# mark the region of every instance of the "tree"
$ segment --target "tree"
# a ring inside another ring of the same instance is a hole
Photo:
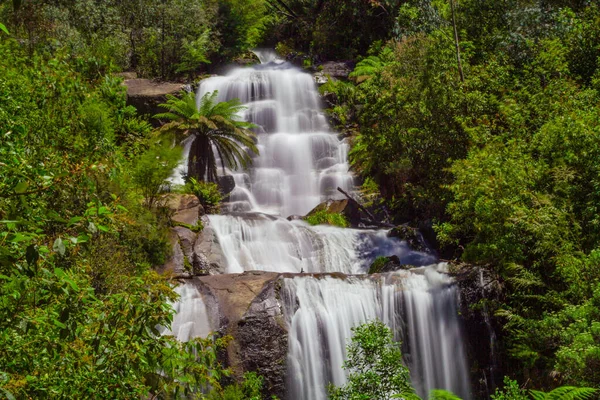
[[[166,119],[170,121],[161,127],[159,131],[175,133],[184,136],[195,136],[190,152],[188,164],[188,175],[195,177],[200,180],[206,179],[213,182],[217,181],[217,170],[215,150],[221,160],[223,169],[227,165],[236,170],[239,166],[246,167],[252,162],[251,153],[258,153],[253,134],[250,129],[255,126],[251,123],[240,120],[239,113],[245,108],[238,99],[222,102],[215,102],[218,91],[206,94],[201,98],[197,108],[196,103],[195,93],[184,93],[180,99],[169,94],[167,102],[159,105],[167,109],[166,113],[157,114],[155,118]]]
[[[347,384],[343,387],[330,386],[329,390],[330,398],[334,400],[351,399],[361,399],[380,400],[400,397],[407,400],[418,399],[410,382],[409,369],[403,364],[400,344],[393,341],[391,330],[382,321],[373,321],[359,326],[352,329],[353,335],[351,342],[347,348],[348,358],[344,365],[344,369],[350,372]]]

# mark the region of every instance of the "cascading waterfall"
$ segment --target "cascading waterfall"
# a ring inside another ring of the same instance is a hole
[[[161,334],[175,336],[180,342],[186,342],[197,337],[206,337],[214,330],[210,320],[206,305],[199,291],[194,285],[188,283],[179,286],[175,288],[175,292],[180,296],[179,301],[173,304],[176,312],[172,322],[170,330],[163,329]]]
[[[328,277],[298,277],[285,279],[284,302],[289,326],[288,375],[288,397],[301,400],[318,400],[327,398],[326,389],[329,382],[339,386],[346,383],[346,375],[342,368],[345,357],[345,348],[351,336],[351,328],[360,324],[377,318],[390,326],[405,343],[406,356],[418,394],[425,398],[431,389],[441,388],[449,390],[465,399],[470,398],[470,394],[465,353],[461,338],[460,326],[456,305],[456,288],[452,286],[449,278],[430,267],[390,274],[376,280],[360,279],[354,276],[343,279]]]
[[[254,158],[252,167],[247,171],[226,171],[235,177],[236,189],[230,194],[230,201],[233,212],[258,211],[285,217],[292,215],[304,215],[324,199],[338,197],[337,186],[349,191],[353,190],[353,180],[347,159],[348,145],[338,139],[337,134],[330,131],[325,117],[320,107],[320,100],[311,76],[285,63],[276,63],[273,53],[262,52],[261,58],[271,63],[250,68],[239,68],[224,76],[213,77],[202,81],[196,98],[218,90],[217,102],[238,98],[247,108],[241,117],[257,125],[256,132],[260,154]],[[181,182],[180,176],[187,171],[183,164],[173,182]]]
[[[353,192],[353,178],[347,161],[348,145],[329,130],[312,77],[276,58],[272,52],[260,51],[256,53],[263,64],[247,68],[236,68],[227,75],[205,79],[198,89],[198,98],[218,89],[218,102],[238,98],[248,107],[241,117],[258,125],[256,132],[260,154],[254,158],[253,166],[247,171],[225,171],[234,177],[236,186],[229,198],[229,215],[211,215],[209,219],[226,261],[226,273],[236,273],[255,270],[298,273],[339,272],[351,275],[364,274],[376,256],[397,255],[403,264],[430,265],[436,262],[434,256],[411,251],[404,242],[388,237],[385,231],[343,229],[327,226],[310,226],[302,221],[285,219],[291,215],[304,215],[322,201],[340,197],[336,187]],[[468,374],[457,311],[457,292],[450,279],[433,268],[421,268],[374,277],[349,276],[344,279],[330,276],[285,278],[282,295],[289,329],[288,372],[288,399],[325,400],[328,382],[341,386],[348,379],[342,368],[347,343],[351,336],[351,328],[363,322],[379,318],[391,327],[397,339],[404,342],[404,352],[419,394],[426,397],[429,389],[437,388],[450,390],[466,399],[470,397]],[[184,285],[180,289],[182,297],[172,331],[183,340],[207,334],[211,327],[206,308],[195,288]],[[172,180],[177,184],[185,172],[184,164]]]
[[[433,256],[412,251],[405,243],[393,238],[388,238],[385,231],[342,229],[325,225],[311,226],[302,221],[291,221],[262,214],[254,214],[245,216],[215,215],[208,217],[227,261],[227,272],[232,273],[255,270],[298,273],[303,272],[340,272],[348,274],[362,274],[368,272],[368,268],[377,256],[397,255],[403,263],[414,265],[429,265],[436,260]]]

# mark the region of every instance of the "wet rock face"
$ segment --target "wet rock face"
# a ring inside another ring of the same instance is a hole
[[[281,275],[267,272],[247,272],[242,274],[233,274],[206,276],[193,279],[197,286],[202,288],[205,301],[209,300],[213,303],[207,303],[208,309],[218,309],[218,330],[221,334],[233,336],[233,340],[227,349],[226,362],[233,370],[236,377],[241,378],[244,372],[253,371],[264,377],[263,393],[265,398],[275,395],[281,399],[285,399],[285,383],[287,348],[287,329],[278,293]]]
[[[468,357],[472,368],[472,384],[475,398],[488,398],[493,392],[495,387],[502,384],[502,378],[504,374],[502,350],[499,345],[500,341],[497,337],[501,331],[501,324],[495,317],[491,309],[485,304],[499,301],[502,297],[503,287],[500,277],[494,272],[488,269],[463,263],[451,264],[448,271],[456,280],[460,294],[460,300],[459,304],[464,325],[464,332],[466,337]]]
[[[394,237],[407,242],[408,246],[413,250],[421,252],[430,253],[431,251],[429,247],[426,243],[423,237],[417,229],[410,227],[406,225],[400,225],[390,230],[387,237]]]
[[[241,362],[245,371],[257,371],[265,378],[263,391],[266,399],[271,395],[275,395],[281,399],[285,398],[285,384],[288,338],[281,306],[277,298],[275,285],[272,281],[252,303],[248,311],[238,323],[237,332],[237,341],[240,348]]]
[[[208,217],[204,216],[204,211],[195,195],[171,195],[166,206],[171,210],[173,223],[182,224],[171,228],[169,238],[172,248],[172,255],[166,263],[160,270],[161,273],[170,273],[179,278],[190,278],[194,276],[223,273],[226,263]]]
[[[402,264],[398,256],[393,255],[389,257],[380,257],[373,262],[369,269],[369,274],[381,273],[385,273],[397,271],[403,269],[409,269],[413,267],[410,265]]]

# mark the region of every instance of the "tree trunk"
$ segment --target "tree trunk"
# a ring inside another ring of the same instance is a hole
[[[188,176],[193,177],[199,181],[207,179],[208,166],[210,161],[210,144],[208,138],[203,135],[197,135],[192,144],[188,160]]]

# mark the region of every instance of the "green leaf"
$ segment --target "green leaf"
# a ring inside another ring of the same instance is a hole
[[[64,256],[66,251],[66,248],[62,239],[61,238],[57,238],[54,243],[53,246],[53,250],[62,256]]]
[[[82,217],[73,217],[68,221],[68,225],[71,226],[79,222],[84,218]]]
[[[59,321],[55,319],[53,319],[53,323],[57,326],[63,329],[66,328],[66,325]]]
[[[20,194],[25,192],[29,186],[30,185],[26,182],[22,181],[16,185],[14,189],[15,193]]]
[[[1,390],[4,394],[7,400],[16,400],[13,394],[6,389],[0,387],[0,392]],[[2,25],[3,24],[0,24],[0,29]]]
[[[6,33],[7,34],[9,34],[9,32],[5,26],[5,24],[4,26],[1,22],[0,24],[0,30]]]

